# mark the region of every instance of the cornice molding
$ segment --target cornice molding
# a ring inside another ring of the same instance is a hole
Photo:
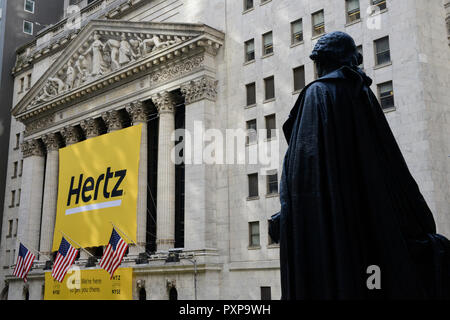
[[[185,98],[185,104],[191,104],[200,100],[207,99],[212,101],[216,101],[217,95],[217,91],[218,81],[208,76],[204,76],[199,79],[191,81],[181,86],[181,91]]]

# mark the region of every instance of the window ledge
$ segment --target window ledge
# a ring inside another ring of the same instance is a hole
[[[268,103],[273,102],[277,99],[276,98],[273,98],[269,99],[263,101],[264,104]]]
[[[280,245],[278,244],[271,244],[266,247],[269,249],[279,249],[280,247]]]
[[[300,94],[304,88],[300,89],[299,89],[292,92],[292,95]]]
[[[255,63],[256,60],[254,59],[252,60],[250,60],[243,63],[244,66],[249,65],[253,63]]]
[[[266,198],[272,198],[279,197],[279,193],[275,193],[271,194],[266,194]]]
[[[388,113],[395,112],[397,109],[395,106],[394,107],[383,109],[383,111],[385,114]]]
[[[362,22],[362,19],[358,19],[356,20],[355,20],[351,22],[346,23],[345,27],[348,27],[359,23]]]
[[[247,249],[250,250],[260,250],[261,248],[261,246],[248,246]]]
[[[254,7],[246,9],[241,13],[244,14],[245,14],[253,11],[254,9]]]
[[[261,57],[261,59],[264,59],[270,57],[274,55],[274,52],[268,54],[266,54]]]
[[[381,14],[382,14],[388,11],[388,8],[384,8],[386,9],[381,10],[378,12],[375,11],[374,13],[369,15],[371,17]],[[377,6],[375,5],[374,5],[372,6]]]
[[[279,140],[277,138],[277,136],[274,136],[270,138],[264,138],[264,142],[270,142]],[[275,130],[277,129],[272,129]]]
[[[261,198],[259,196],[255,196],[253,197],[247,197],[247,201],[253,201],[258,200]]]
[[[390,62],[374,66],[373,69],[374,70],[382,69],[382,68],[390,66],[393,64],[391,60]]]
[[[295,43],[291,43],[290,48],[293,48],[300,45],[304,44],[304,41],[303,40]]]
[[[256,102],[255,104],[249,105],[247,105],[243,108],[245,109],[249,109],[253,108],[257,106]]]
[[[260,3],[260,6],[262,6],[272,1],[273,0],[264,0],[266,1],[262,0]]]
[[[258,143],[259,142],[253,142],[249,143],[246,143],[246,147],[256,146]]]
[[[319,38],[326,34],[326,32],[323,33],[319,35],[314,36],[310,39],[314,40]]]

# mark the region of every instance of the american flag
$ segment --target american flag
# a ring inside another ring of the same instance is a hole
[[[26,283],[27,281],[26,276],[31,268],[34,260],[36,259],[35,255],[30,252],[25,246],[20,243],[19,252],[15,268],[13,274],[18,277],[23,279]]]
[[[115,230],[115,228],[113,228],[112,234],[108,245],[106,249],[100,262],[100,266],[108,272],[109,272],[112,278],[115,271],[119,266],[128,247],[128,245],[120,236]]]
[[[55,280],[62,282],[67,272],[72,265],[78,253],[78,250],[71,246],[69,242],[63,237],[53,266],[52,275]]]

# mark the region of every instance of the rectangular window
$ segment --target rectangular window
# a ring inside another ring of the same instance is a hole
[[[253,61],[255,58],[255,54],[254,39],[252,39],[245,42],[245,62]]]
[[[6,254],[5,258],[5,262],[4,266],[6,267],[11,265],[14,264],[10,262],[12,261],[11,258],[11,250],[6,250],[5,254]]]
[[[20,162],[20,165],[19,172],[18,176],[21,177],[23,172],[23,158]]]
[[[29,0],[25,0],[24,5],[24,9],[25,11],[30,13],[34,13],[35,3],[35,1]]]
[[[17,202],[16,206],[19,207],[20,205],[21,194],[21,190],[19,187],[18,192],[17,198]]]
[[[18,219],[16,219],[15,227],[14,236],[17,236],[18,226]]]
[[[261,291],[261,300],[271,300],[271,287],[260,287]]]
[[[249,199],[250,198],[258,197],[259,194],[258,189],[258,174],[256,173],[252,174],[249,174],[248,177]]]
[[[23,32],[30,35],[33,35],[33,23],[25,20],[23,22]]]
[[[272,32],[269,32],[263,35],[263,55],[267,55],[273,53],[273,36]]]
[[[13,220],[9,220],[8,223],[8,232],[7,237],[11,237],[12,236],[13,226]]]
[[[260,237],[259,226],[259,222],[249,222],[249,247],[259,247],[260,245]]]
[[[293,68],[294,84],[294,92],[296,92],[302,90],[305,86],[305,70],[304,66],[301,66],[294,69]]]
[[[275,174],[267,175],[267,194],[269,195],[278,194],[278,175],[276,172]]]
[[[382,109],[390,109],[395,107],[394,100],[393,83],[394,82],[391,81],[384,83],[378,85],[378,90],[380,101],[380,102]]]
[[[312,14],[312,21],[313,37],[318,36],[324,33],[325,33],[324,11],[322,10]]]
[[[291,44],[295,44],[299,43],[303,41],[303,27],[302,18],[291,23]]]
[[[254,6],[254,1],[252,0],[244,0],[244,11],[252,9]]]
[[[363,47],[364,46],[361,45],[357,46],[357,50],[363,57]],[[358,67],[363,70],[364,70],[364,63],[362,62]]]
[[[256,83],[246,84],[246,100],[247,106],[251,106],[256,104]]]
[[[14,148],[14,150],[15,150],[19,149],[20,145],[20,133],[17,133],[16,136],[16,144]]]
[[[276,244],[271,237],[269,232],[270,224],[271,220],[269,220],[267,221],[268,225],[267,223],[268,229],[267,228],[268,236],[268,244],[269,246],[273,245],[277,245]]]
[[[27,77],[27,86],[26,88],[27,90],[30,89],[31,86],[32,74],[28,74]]]
[[[377,65],[382,65],[391,62],[390,47],[389,41],[389,37],[388,36],[381,39],[375,41],[376,64]]]
[[[387,6],[386,0],[371,0],[372,5],[377,6],[378,6],[380,10],[384,10],[388,7]]]
[[[20,93],[22,93],[24,91],[25,79],[23,76],[22,78],[20,78],[19,94]]]
[[[247,145],[252,144],[257,142],[257,123],[256,119],[254,119],[246,122],[247,135],[246,139],[246,143]]]
[[[16,191],[14,190],[12,191],[11,192],[11,199],[10,206],[8,207],[12,208],[14,207],[15,201]]]
[[[346,0],[347,14],[347,23],[349,23],[360,19],[360,5],[359,0]]]
[[[12,178],[16,178],[18,173],[18,161],[17,161],[13,163],[13,174]]]
[[[264,79],[265,95],[265,101],[276,98],[275,97],[275,89],[274,80],[274,76],[272,76]]]
[[[276,118],[275,114],[270,115],[265,117],[265,122],[266,126],[267,136],[266,136],[268,140],[273,138],[276,137]]]

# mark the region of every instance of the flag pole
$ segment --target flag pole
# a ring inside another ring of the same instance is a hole
[[[79,244],[74,240],[60,230],[58,231],[64,236],[71,240],[73,242],[80,247],[80,249],[87,253],[89,256],[94,257],[90,252],[86,250]]]
[[[151,256],[149,255],[144,247],[139,245],[132,240],[132,239],[127,236],[125,232],[124,232],[120,229],[111,221],[110,222],[114,228],[118,230],[121,233],[131,242],[138,247],[139,247],[144,250],[144,251],[149,258]]]
[[[25,246],[25,243],[18,238],[16,239],[20,242],[18,243],[24,244],[24,246],[28,249],[29,249],[35,252],[35,253],[39,253],[38,254],[43,256],[50,260],[52,259],[50,257],[31,247],[27,245]]]

